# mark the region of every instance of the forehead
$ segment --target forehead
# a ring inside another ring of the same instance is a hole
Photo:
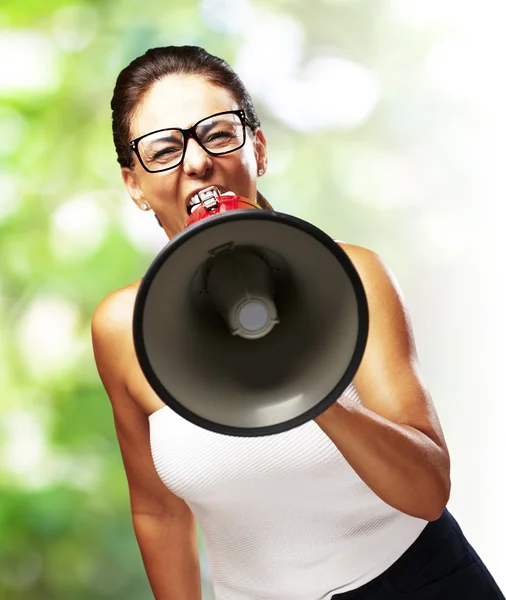
[[[214,85],[197,76],[168,76],[154,84],[137,108],[131,123],[131,133],[133,138],[145,133],[171,126],[185,128],[192,126],[196,122],[214,113],[240,108],[228,90]]]

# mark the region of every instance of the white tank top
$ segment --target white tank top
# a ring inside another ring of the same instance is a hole
[[[158,474],[168,488],[187,502],[200,526],[205,543],[213,581],[215,600],[330,600],[333,595],[359,588],[381,574],[403,554],[426,526],[427,521],[407,515],[386,504],[361,480],[326,434],[312,420],[290,431],[263,437],[238,437],[215,433],[199,427],[182,418],[166,405],[150,416],[151,451]],[[352,383],[343,394],[355,401],[361,402]]]

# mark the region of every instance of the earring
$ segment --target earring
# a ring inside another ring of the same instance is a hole
[[[149,208],[150,208],[148,203],[147,202],[143,202],[141,205],[141,209],[147,211],[145,210],[149,210]]]
[[[259,170],[258,168],[258,176],[262,176],[265,172],[264,169],[260,168]]]

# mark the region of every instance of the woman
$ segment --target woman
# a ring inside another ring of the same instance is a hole
[[[450,492],[450,457],[431,397],[420,378],[412,330],[394,277],[376,253],[362,247],[342,244],[364,283],[370,310],[370,329],[364,357],[352,384],[336,402],[316,419],[285,433],[260,438],[240,438],[217,434],[198,427],[177,416],[152,390],[137,363],[132,336],[133,307],[140,280],[108,295],[95,310],[92,326],[94,350],[99,374],[109,396],[129,486],[134,528],[152,590],[157,600],[196,600],[202,596],[195,522],[201,525],[209,557],[216,600],[311,600],[388,598],[493,600],[504,596],[446,508]],[[196,193],[211,186],[255,200],[264,208],[272,208],[257,191],[257,179],[268,169],[266,142],[248,92],[227,63],[194,46],[154,48],[127,66],[118,77],[112,101],[114,139],[125,187],[140,210],[153,211],[169,239],[183,229]],[[209,153],[214,122],[226,119],[237,140],[224,154]]]

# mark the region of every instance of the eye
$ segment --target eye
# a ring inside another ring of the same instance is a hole
[[[167,147],[162,149],[155,152],[152,157],[152,160],[157,160],[163,156],[172,154],[177,153],[181,151],[181,147]]]

